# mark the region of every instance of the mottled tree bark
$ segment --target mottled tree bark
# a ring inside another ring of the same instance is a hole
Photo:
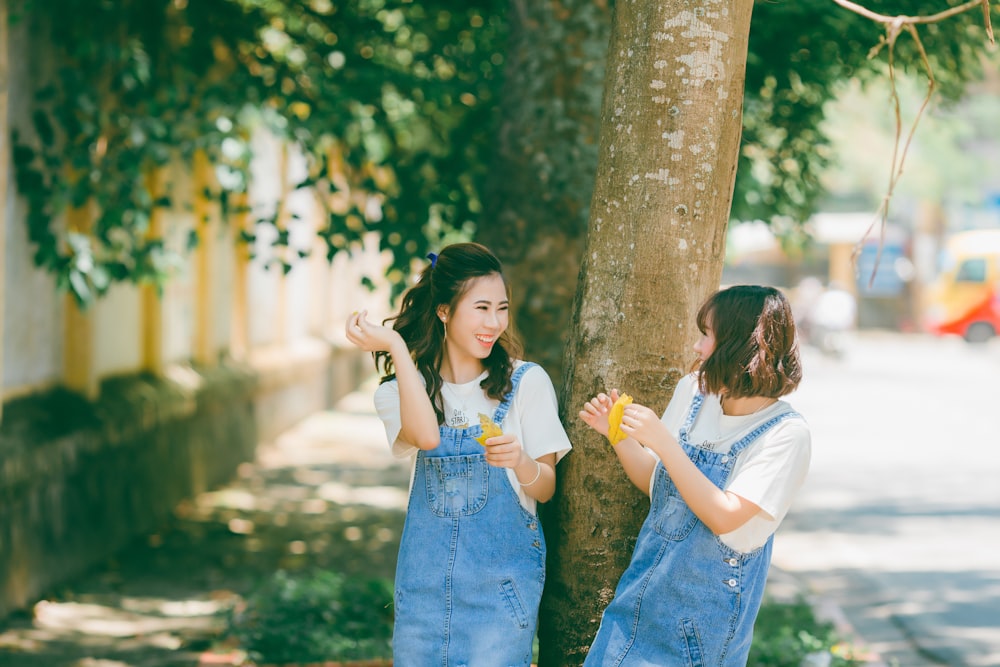
[[[692,367],[696,307],[719,285],[740,140],[743,91],[752,1],[619,0],[615,7],[602,112],[599,160],[567,358],[564,412],[574,451],[560,465],[559,489],[544,514],[550,559],[540,627],[541,667],[581,664],[619,577],[627,563],[649,501],[630,484],[607,443],[575,418],[580,405],[598,391],[617,387],[658,411],[664,408],[678,379]]]
[[[597,138],[610,18],[606,0],[511,0],[508,19],[510,36],[493,173],[484,196],[484,212],[475,238],[498,254],[514,287],[514,322],[526,339],[526,357],[543,364],[557,386],[561,386],[562,368],[597,161]]]

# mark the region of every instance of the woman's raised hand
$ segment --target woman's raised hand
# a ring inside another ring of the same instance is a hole
[[[614,388],[610,395],[604,393],[600,393],[585,404],[579,414],[582,421],[599,433],[607,437],[609,429],[609,423],[608,419],[611,407],[618,398],[618,391]]]
[[[347,339],[363,350],[370,352],[382,351],[389,352],[394,343],[401,340],[399,333],[388,327],[373,323],[366,319],[367,310],[351,313],[347,319],[345,328]]]

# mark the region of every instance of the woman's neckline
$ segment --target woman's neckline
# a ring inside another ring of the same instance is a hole
[[[464,382],[453,382],[449,381],[442,377],[442,380],[444,383],[457,388],[463,387],[473,383],[479,384],[482,380],[486,378],[488,374],[488,370],[484,370],[476,377],[471,379]]]
[[[772,407],[778,403],[780,399],[767,397],[746,397],[734,399],[729,399],[725,396],[720,396],[720,404],[721,414],[725,417],[730,417],[737,418],[754,416]],[[764,399],[759,406],[755,406],[753,402],[760,398]],[[727,401],[731,410],[735,410],[734,414],[726,411],[726,407]],[[745,403],[752,402],[747,406]]]

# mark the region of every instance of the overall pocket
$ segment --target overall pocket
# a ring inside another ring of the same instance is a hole
[[[657,464],[650,511],[654,518],[654,527],[657,533],[666,539],[676,541],[683,540],[695,526],[698,520],[680,495],[662,464]]]
[[[680,635],[684,652],[688,659],[688,665],[691,667],[702,667],[704,662],[699,635],[695,623],[690,619],[682,619],[680,622]]]
[[[510,580],[506,580],[500,583],[499,587],[501,595],[506,603],[512,619],[518,628],[526,630],[529,626],[529,616],[515,586],[514,582]]]
[[[452,517],[465,516],[477,513],[485,506],[488,496],[488,470],[484,455],[474,455],[431,457],[424,457],[427,504],[435,515],[443,517]]]

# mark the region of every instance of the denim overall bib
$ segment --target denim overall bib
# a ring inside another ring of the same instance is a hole
[[[614,598],[605,611],[597,634],[586,660],[585,666],[714,667],[746,667],[754,621],[761,602],[771,556],[773,535],[762,547],[746,554],[728,548],[697,518],[682,499],[662,463],[657,463],[650,510],[638,537],[632,560],[619,581]],[[759,436],[784,419],[797,416],[793,411],[779,414],[759,425],[733,445],[728,453],[719,453],[690,444],[688,435],[705,398],[700,394],[695,396],[677,439],[691,460],[715,484],[723,489],[738,455]]]
[[[418,451],[415,474],[402,536],[395,580],[395,623],[393,641],[394,664],[399,667],[527,667],[531,662],[538,608],[544,582],[545,544],[538,518],[523,508],[508,478],[506,469],[487,464],[484,447],[474,440],[483,430],[477,424],[463,429],[440,426],[440,445],[432,451]],[[522,376],[532,364],[524,363],[512,374],[512,389],[494,412],[493,420],[502,426]]]

